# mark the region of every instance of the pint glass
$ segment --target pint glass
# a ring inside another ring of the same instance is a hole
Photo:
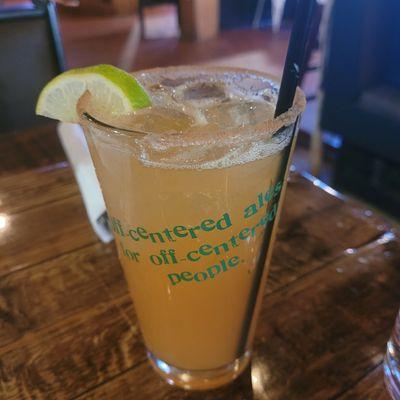
[[[278,86],[263,73],[231,68],[173,67],[136,72],[135,77],[149,93],[153,105],[130,116],[105,116],[100,112],[82,110],[81,121],[104,197],[119,256],[136,311],[140,328],[151,364],[168,382],[189,389],[206,389],[220,386],[234,379],[248,364],[258,311],[263,294],[270,257],[286,184],[286,177],[300,113],[305,105],[304,95],[298,90],[292,109],[278,118],[273,118]]]

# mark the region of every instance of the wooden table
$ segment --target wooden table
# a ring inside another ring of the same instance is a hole
[[[388,220],[320,185],[317,181],[292,172],[256,338],[253,364],[237,381],[225,388],[205,393],[190,393],[168,386],[153,372],[146,359],[145,350],[139,334],[135,315],[113,246],[100,243],[89,226],[73,175],[53,134],[38,131],[16,138],[0,138],[0,212],[4,226],[0,231],[0,396],[1,400],[30,399],[163,399],[218,399],[284,399],[389,400],[383,385],[381,365],[386,343],[400,302],[400,242]]]

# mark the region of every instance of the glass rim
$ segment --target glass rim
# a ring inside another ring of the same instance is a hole
[[[79,112],[79,118],[100,130],[117,135],[140,139],[150,135],[165,143],[175,144],[185,142],[192,144],[203,144],[220,139],[224,141],[235,140],[244,141],[253,140],[261,137],[272,136],[282,128],[292,125],[304,110],[306,102],[304,92],[298,87],[292,107],[287,111],[276,118],[267,118],[257,124],[219,130],[218,132],[197,131],[193,132],[188,131],[183,133],[179,132],[159,133],[142,131],[124,128],[119,127],[100,120],[87,110],[82,108]],[[196,70],[203,72],[216,73],[229,73],[246,74],[268,80],[272,87],[280,88],[276,78],[265,72],[242,68],[198,65],[185,65],[183,66],[160,67],[148,69],[140,70],[131,73],[135,76],[142,74],[166,74],[169,72],[186,72]]]

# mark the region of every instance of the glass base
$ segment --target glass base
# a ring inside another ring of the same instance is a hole
[[[384,362],[384,367],[385,383],[388,391],[391,395],[394,400],[400,400],[400,350],[391,339],[388,343],[388,347],[386,356]]]
[[[187,390],[206,390],[216,388],[228,384],[241,374],[246,368],[249,363],[251,356],[251,352],[249,351],[229,364],[215,369],[205,370],[185,370],[170,365],[154,356],[149,350],[147,354],[151,364],[158,374],[162,376],[169,384],[178,386]]]

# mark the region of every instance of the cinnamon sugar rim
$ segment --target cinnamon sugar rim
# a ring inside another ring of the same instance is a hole
[[[294,124],[299,115],[303,112],[306,102],[304,94],[301,89],[297,88],[295,98],[292,107],[286,112],[275,118],[268,118],[256,124],[222,130],[218,132],[199,131],[193,132],[188,131],[183,133],[160,133],[146,132],[117,127],[102,121],[92,113],[80,108],[80,114],[83,121],[98,128],[100,130],[113,135],[119,135],[135,139],[151,139],[151,142],[164,146],[180,146],[205,145],[216,142],[216,140],[226,143],[235,142],[245,142],[270,138],[281,129]],[[137,71],[133,75],[140,81],[146,74],[164,78],[169,78],[175,74],[179,77],[183,74],[193,74],[197,69],[199,74],[209,73],[212,79],[212,74],[218,75],[231,73],[245,77],[262,80],[270,85],[270,89],[277,92],[279,85],[271,75],[264,73],[248,69],[229,67],[185,66],[176,67],[156,68]]]

